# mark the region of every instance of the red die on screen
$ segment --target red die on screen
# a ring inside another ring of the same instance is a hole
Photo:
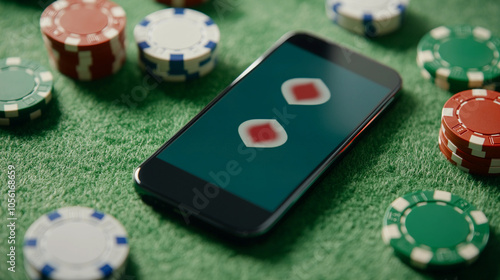
[[[330,99],[331,94],[328,88],[321,79],[311,78],[295,78],[287,80],[283,83],[281,88],[283,96],[290,105],[317,105],[322,104],[326,102]]]
[[[285,130],[276,120],[272,119],[252,119],[244,122],[239,126],[238,131],[241,138],[244,143],[247,147],[274,148],[282,145],[286,142],[288,138],[287,134]]]

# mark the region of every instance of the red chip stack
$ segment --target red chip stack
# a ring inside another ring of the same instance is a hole
[[[166,4],[172,7],[191,7],[202,4],[206,2],[208,2],[208,0],[155,0],[160,3]]]
[[[108,0],[60,0],[54,2],[45,9],[41,16],[40,23],[42,33],[52,66],[67,76],[75,79],[87,81],[102,78],[113,74],[120,70],[126,60],[125,39],[126,14],[122,7]]]
[[[473,89],[460,92],[451,97],[445,104],[443,108],[442,115],[441,128],[439,138],[439,146],[441,151],[448,160],[464,171],[472,174],[481,175],[500,175],[500,93],[493,91],[482,89]]]

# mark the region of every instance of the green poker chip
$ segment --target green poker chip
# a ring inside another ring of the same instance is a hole
[[[455,25],[453,26],[442,26],[435,28],[425,35],[420,41],[417,48],[417,62],[419,66],[429,72],[431,77],[446,81],[454,87],[463,90],[474,88],[481,88],[489,84],[499,83],[500,79],[500,38],[492,35],[488,29],[482,27],[467,25]]]
[[[442,89],[451,92],[456,93],[467,90],[471,89],[466,84],[454,83],[449,83],[448,80],[436,78],[431,75],[428,71],[422,68],[421,69],[421,74],[424,78],[437,86]],[[500,81],[496,82],[493,82],[487,83],[480,87],[480,88],[489,90],[498,91],[500,90]]]
[[[25,60],[18,57],[12,57],[0,60],[0,125],[10,125],[22,122],[26,120],[34,119],[40,116],[42,111],[50,101],[52,97],[53,78],[51,72],[37,63]]]
[[[464,266],[475,261],[486,246],[489,236],[489,229],[488,220],[484,214],[468,202],[461,198],[448,192],[436,190],[437,191],[420,191],[407,194],[393,201],[385,213],[383,224],[382,237],[385,243],[392,246],[395,253],[404,261],[417,268],[429,270],[434,269],[451,269]]]

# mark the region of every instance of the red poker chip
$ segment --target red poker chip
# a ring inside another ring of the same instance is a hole
[[[58,0],[46,8],[42,14],[40,21],[43,38],[50,57],[51,64],[62,73],[69,77],[81,80],[94,80],[114,74],[122,67],[125,61],[125,28],[126,18],[125,11],[118,5],[108,0]]]
[[[173,7],[190,7],[202,4],[208,2],[208,0],[155,0],[160,3],[166,4]]]
[[[123,65],[126,59],[125,51],[121,56],[117,57],[113,57],[112,59],[100,60],[97,59],[93,60],[91,64],[81,63],[80,62],[76,63],[73,61],[69,61],[63,58],[56,59],[53,53],[49,50],[50,61],[53,67],[63,74],[70,77],[78,80],[82,80],[86,81],[99,79],[104,77],[109,76],[117,72]]]
[[[477,175],[496,176],[500,175],[500,167],[488,167],[474,164],[462,158],[455,153],[450,150],[444,143],[443,139],[439,138],[439,147],[442,153],[446,158],[450,162],[456,166],[461,170],[468,173]]]
[[[68,68],[62,65],[57,65],[56,67],[59,72],[71,78],[82,81],[91,81],[101,79],[112,75],[116,73],[120,70],[126,60],[124,59],[119,62],[119,67],[114,70],[104,69],[100,69],[82,72],[74,68]]]
[[[71,56],[73,57],[65,56],[60,56],[60,54],[55,54],[53,49],[48,49],[49,56],[54,63],[62,65],[69,67],[88,66],[92,66],[97,68],[101,68],[105,69],[110,67],[117,61],[119,61],[126,56],[125,50],[115,56],[116,55],[110,56],[99,56],[81,57]]]
[[[494,91],[482,89],[473,89],[460,92],[451,97],[443,106],[442,117],[442,122],[445,132],[446,137],[463,150],[470,150],[478,153],[483,152],[486,157],[496,158],[500,156],[500,93]]]
[[[466,153],[476,157],[483,158],[499,158],[498,153],[487,153],[483,151],[472,149],[471,149],[467,146],[458,143],[454,140],[452,140],[453,144],[457,146],[457,148]],[[453,137],[455,137],[449,130],[445,128],[445,125],[442,120],[441,125],[441,130],[447,139],[454,139]]]
[[[103,78],[111,75],[119,71],[123,67],[127,57],[123,56],[115,61],[111,63],[98,63],[88,66],[78,66],[71,63],[67,63],[63,61],[58,61],[51,56],[51,63],[53,67],[63,74],[74,79],[85,81],[89,81]]]
[[[500,168],[500,158],[483,158],[475,156],[461,150],[451,141],[446,137],[442,130],[440,130],[439,136],[440,138],[442,143],[451,151],[460,157],[469,162],[473,164],[479,166],[488,167],[495,167]]]
[[[84,54],[85,55],[90,52],[91,54],[96,56],[113,55],[119,52],[124,50],[126,45],[125,34],[123,31],[119,36],[119,37],[114,39],[108,43],[103,44],[95,46],[91,49],[79,50],[68,50],[61,46],[57,44],[52,43],[45,35],[42,35],[47,49],[51,49],[56,51],[62,56],[76,56]]]
[[[76,66],[81,65],[100,65],[104,66],[108,64],[111,64],[125,55],[125,51],[123,51],[114,55],[98,56],[94,55],[82,57],[74,56],[65,56],[57,55],[52,51],[48,51],[51,52],[51,57],[53,57],[55,61],[59,62],[63,62],[67,64],[71,64]]]
[[[46,8],[42,14],[40,21],[41,30],[55,46],[65,49],[78,50],[88,50],[98,45],[109,43],[112,39],[117,37],[124,31],[126,22],[126,15],[124,10],[118,5],[108,0],[96,0],[92,1],[78,0],[59,0],[54,2]]]
[[[93,64],[98,63],[103,64],[108,63],[112,63],[121,57],[126,53],[124,47],[111,53],[106,52],[102,53],[97,53],[90,51],[82,51],[77,54],[73,53],[61,52],[50,47],[51,46],[46,46],[49,53],[56,61],[62,61],[69,64],[79,65],[86,64],[90,62]]]

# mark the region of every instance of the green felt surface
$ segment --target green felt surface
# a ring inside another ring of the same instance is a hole
[[[22,243],[24,232],[39,216],[62,206],[77,205],[92,207],[113,215],[122,222],[129,234],[131,250],[126,279],[432,279],[500,279],[500,201],[499,178],[475,177],[462,172],[446,161],[437,146],[441,109],[451,94],[436,87],[422,78],[415,62],[416,46],[421,36],[434,27],[444,24],[468,23],[483,26],[500,36],[500,5],[497,0],[470,1],[462,0],[413,0],[403,29],[391,35],[371,40],[352,34],[330,23],[325,14],[323,0],[292,0],[272,1],[214,0],[198,8],[212,17],[219,26],[222,34],[219,64],[213,73],[199,80],[183,84],[156,83],[137,68],[137,50],[133,41],[133,26],[146,15],[165,6],[150,0],[119,0],[127,13],[127,64],[115,76],[94,82],[77,82],[55,72],[54,99],[47,114],[41,119],[19,128],[0,128],[0,279],[23,279]],[[403,77],[404,87],[401,97],[364,135],[351,151],[290,212],[266,238],[250,244],[238,244],[192,224],[186,225],[179,215],[157,212],[140,200],[132,184],[132,171],[199,111],[284,33],[298,29],[312,31],[369,56],[396,69]],[[467,269],[443,274],[422,273],[403,264],[381,240],[382,217],[388,205],[399,196],[419,189],[442,189],[463,197],[485,212],[491,226],[491,239],[484,253],[476,263]],[[39,18],[47,1],[16,1],[0,0],[0,57],[20,56],[50,66],[39,30]],[[7,271],[7,164],[15,165],[17,173],[16,236],[16,273]]]

